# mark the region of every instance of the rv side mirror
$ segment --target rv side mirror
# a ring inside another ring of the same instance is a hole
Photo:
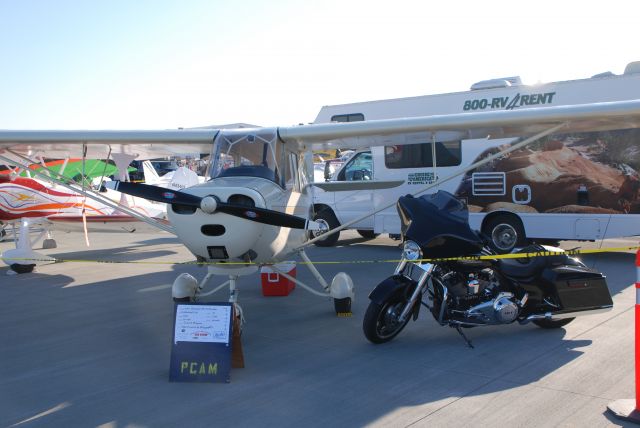
[[[324,176],[325,181],[330,181],[331,177],[331,174],[330,161],[325,161]]]

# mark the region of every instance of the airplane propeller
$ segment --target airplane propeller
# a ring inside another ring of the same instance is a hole
[[[196,207],[208,214],[219,212],[261,223],[275,226],[311,230],[321,230],[325,229],[324,225],[314,221],[270,209],[227,203],[212,195],[201,197],[186,193],[156,186],[143,184],[119,181],[105,182],[105,187],[130,195],[158,202]]]

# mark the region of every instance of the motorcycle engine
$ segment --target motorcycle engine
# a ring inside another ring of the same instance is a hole
[[[451,312],[458,321],[466,320],[472,323],[493,324],[502,324],[514,322],[519,313],[519,307],[513,293],[501,291],[499,283],[492,270],[487,268],[480,271],[463,273],[451,270],[441,277],[451,296]]]
[[[512,300],[514,296],[512,293],[500,293],[500,295],[493,301],[492,310],[489,310],[484,313],[485,317],[489,318],[493,317],[496,322],[500,324],[513,322],[517,318],[519,311],[518,305]],[[473,308],[468,312],[472,313],[477,310],[480,311],[485,308]]]
[[[452,270],[441,276],[441,279],[455,303],[456,309],[465,310],[484,301],[491,300],[499,292],[499,284],[491,269],[484,269],[480,271],[468,272],[461,272]]]

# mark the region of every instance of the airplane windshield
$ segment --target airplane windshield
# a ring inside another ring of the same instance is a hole
[[[228,177],[237,176],[264,178],[273,181],[282,186],[283,175],[282,170],[283,160],[278,158],[278,154],[284,153],[282,149],[278,149],[278,141],[276,129],[236,129],[234,130],[222,130],[215,139],[210,164],[210,178]]]

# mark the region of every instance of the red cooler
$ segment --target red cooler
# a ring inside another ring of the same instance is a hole
[[[295,283],[280,274],[270,266],[263,266],[261,269],[261,275],[262,291],[264,296],[287,296],[295,287]],[[296,276],[296,265],[294,261],[288,261],[273,265],[279,270],[295,278]]]

